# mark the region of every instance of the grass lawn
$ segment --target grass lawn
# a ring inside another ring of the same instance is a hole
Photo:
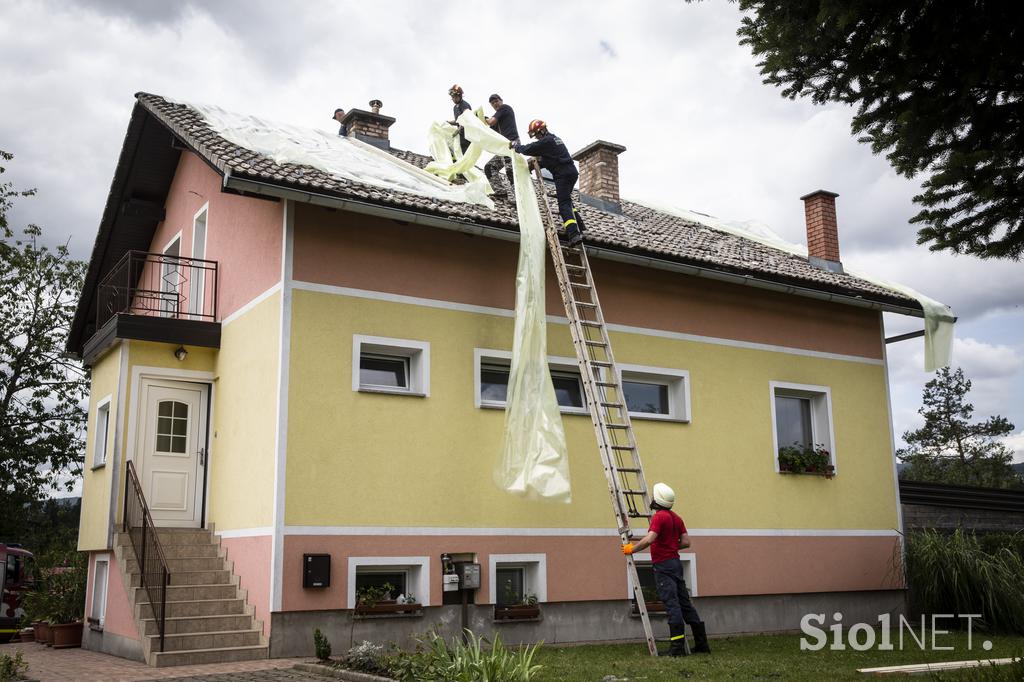
[[[937,636],[937,645],[955,647],[954,651],[922,651],[909,635],[904,636],[904,649],[900,650],[896,629],[892,631],[894,651],[857,651],[848,648],[844,651],[833,651],[826,648],[819,651],[800,651],[800,634],[745,636],[711,640],[712,655],[696,655],[684,658],[650,657],[643,644],[582,646],[576,647],[541,647],[534,661],[544,666],[536,681],[576,682],[601,681],[608,676],[621,680],[653,682],[684,679],[701,680],[804,680],[818,682],[829,680],[867,680],[867,676],[856,672],[858,668],[945,661],[1024,656],[1024,638],[1015,636],[996,636],[973,633],[971,650],[967,649],[967,633],[951,633]],[[976,675],[948,675],[913,678],[946,680],[977,679]],[[990,640],[994,646],[988,652],[981,648],[984,640]],[[1024,676],[1020,666],[1015,666],[1016,674]],[[1006,676],[1001,679],[1024,679]]]

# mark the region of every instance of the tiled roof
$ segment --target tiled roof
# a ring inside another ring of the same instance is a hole
[[[622,201],[622,215],[586,206],[583,211],[587,229],[587,243],[613,250],[668,260],[699,267],[914,309],[921,309],[917,301],[847,274],[833,273],[811,265],[807,259],[628,201]],[[140,104],[215,166],[236,176],[286,187],[449,218],[453,217],[484,225],[518,229],[514,203],[496,199],[494,210],[475,204],[438,200],[360,183],[331,175],[309,166],[290,164],[279,165],[265,156],[227,141],[212,130],[199,113],[185,104],[174,103],[155,95],[141,93],[136,96]],[[409,151],[390,149],[392,156],[422,168],[430,161],[429,157]],[[554,190],[549,190],[553,205]]]

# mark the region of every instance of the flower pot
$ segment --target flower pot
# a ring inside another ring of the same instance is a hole
[[[21,630],[19,634],[21,642],[31,642],[35,640],[34,631],[34,627],[29,627]]]
[[[512,606],[496,606],[494,613],[494,620],[516,620],[531,619],[539,617],[540,613],[540,608],[536,605],[531,606],[523,605],[516,605]]]
[[[56,624],[50,626],[53,642],[53,649],[73,648],[81,646],[83,627],[83,623],[80,621],[74,623]]]
[[[393,601],[378,602],[371,605],[363,604],[358,604],[355,609],[355,615],[375,615],[386,614],[415,613],[422,610],[422,604],[416,603],[397,603]]]
[[[49,623],[43,622],[34,624],[35,634],[35,641],[41,644],[48,644],[50,637],[50,627]]]

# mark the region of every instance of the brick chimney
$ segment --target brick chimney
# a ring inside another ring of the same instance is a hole
[[[347,112],[341,123],[347,126],[347,135],[385,150],[390,148],[388,129],[397,119],[379,114],[382,103],[379,99],[370,100],[371,111],[352,109]]]
[[[601,140],[597,140],[575,153],[572,158],[578,162],[580,174],[579,189],[582,202],[610,212],[621,213],[621,203],[619,186],[618,155],[627,149],[624,146]]]
[[[839,194],[819,189],[800,198],[804,201],[809,262],[817,267],[834,272],[842,273],[843,269],[840,259],[835,199]]]

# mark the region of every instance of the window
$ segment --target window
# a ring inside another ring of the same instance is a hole
[[[381,589],[387,584],[392,587],[390,598],[396,599],[400,596],[407,598],[412,597],[414,601],[425,606],[430,604],[430,557],[348,557],[348,583],[347,598],[348,608],[353,609],[357,606],[359,591],[369,588]]]
[[[188,419],[189,405],[183,402],[166,400],[158,402],[158,410],[156,434],[156,451],[160,453],[167,453],[184,454],[187,450]]]
[[[773,451],[776,472],[789,469],[787,464],[780,468],[779,452],[790,448],[800,450],[812,449],[827,452],[834,474],[836,462],[834,442],[830,391],[829,387],[779,382],[770,382],[771,410],[773,437]]]
[[[475,403],[477,407],[499,408],[504,409],[506,405],[511,356],[511,352],[485,349],[474,349],[474,361],[477,386]],[[573,358],[550,357],[549,362],[550,371],[557,401],[563,413],[574,414],[587,414],[584,390],[576,362]]]
[[[108,441],[110,396],[101,400],[97,408],[94,437],[93,468],[101,467],[105,464]]]
[[[524,603],[529,597],[534,597],[539,604],[547,601],[546,568],[546,554],[492,554],[489,558],[489,587],[490,601],[497,606],[511,606]]]
[[[634,554],[637,570],[637,576],[646,602],[660,604],[662,600],[658,597],[651,557],[649,553]],[[696,554],[689,552],[680,552],[679,557],[681,561],[687,590],[691,597],[698,596],[697,581]],[[633,600],[632,581],[627,570],[627,598]]]
[[[429,395],[429,342],[354,335],[353,340],[353,391],[403,394],[424,397]]]
[[[161,259],[161,269],[160,294],[161,312],[168,317],[177,317],[180,311],[180,296],[179,287],[184,279],[180,270],[178,258],[180,254],[181,238],[180,232],[161,252],[167,257]]]
[[[689,372],[684,370],[625,364],[619,363],[619,368],[626,405],[632,418],[686,422],[690,422]]]
[[[109,559],[105,557],[101,558],[97,557],[95,561],[92,588],[92,600],[89,618],[90,622],[102,627],[105,620],[106,599],[107,591]]]
[[[204,319],[205,295],[205,270],[200,263],[194,263],[191,269],[191,278],[189,286],[189,311],[193,319]],[[206,259],[206,244],[208,207],[204,206],[194,215],[192,245],[192,259]]]

